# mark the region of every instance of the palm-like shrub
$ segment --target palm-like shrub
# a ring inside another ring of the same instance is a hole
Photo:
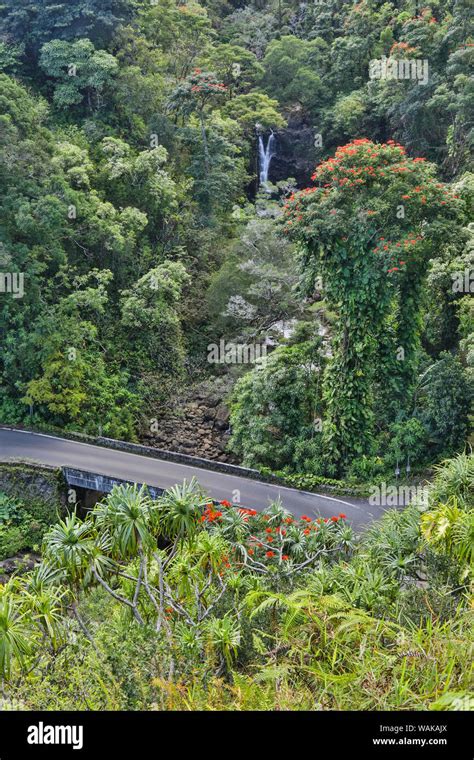
[[[237,509],[226,509],[223,513],[223,518],[220,525],[220,529],[223,535],[229,540],[239,544],[242,543],[248,532],[248,515],[246,515],[244,511]]]
[[[92,515],[99,530],[104,531],[110,536],[112,556],[126,560],[137,554],[139,546],[145,549],[152,549],[156,547],[157,527],[156,518],[156,510],[144,486],[140,488],[136,485],[128,485],[115,486],[106,499],[95,506]]]
[[[176,485],[165,492],[159,502],[160,518],[160,523],[163,533],[171,540],[180,540],[194,536],[199,527],[203,508],[210,499],[205,498],[195,478],[188,482],[184,480],[182,485]]]
[[[65,602],[67,593],[64,587],[49,587],[25,589],[23,602],[26,610],[31,614],[33,621],[49,639],[54,648],[65,642]]]
[[[436,468],[436,476],[430,494],[430,503],[446,503],[450,497],[457,497],[459,508],[470,507],[474,507],[474,456],[470,453],[462,453],[455,457],[444,462]]]
[[[221,666],[220,671],[225,665],[229,671],[237,654],[241,641],[241,633],[239,625],[235,618],[228,614],[221,618],[212,618],[207,624],[205,630],[206,639],[209,647],[217,656],[221,658]]]
[[[44,537],[43,549],[45,558],[54,567],[62,570],[70,583],[77,586],[83,579],[89,567],[95,536],[94,528],[90,520],[83,521],[74,512],[53,526]]]
[[[206,531],[202,531],[197,536],[193,545],[193,553],[197,564],[205,572],[211,570],[217,574],[222,568],[223,562],[227,561],[229,554],[231,550],[231,546],[222,535],[215,533],[210,533]]]
[[[474,567],[474,509],[467,510],[459,508],[459,503],[456,497],[451,497],[447,503],[439,505],[421,516],[422,533],[427,543],[435,549],[452,557],[460,566],[462,580],[468,577]]]
[[[22,665],[26,656],[30,653],[33,642],[29,628],[26,614],[21,608],[20,601],[14,598],[7,587],[0,591],[0,677],[2,681],[10,677],[13,660],[17,659]]]

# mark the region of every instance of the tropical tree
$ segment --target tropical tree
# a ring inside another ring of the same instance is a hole
[[[184,266],[180,262],[166,261],[148,272],[129,289],[122,291],[121,298],[121,324],[125,342],[132,340],[131,354],[135,366],[141,374],[151,370],[162,386],[162,394],[166,398],[168,387],[183,378],[184,370],[184,343],[180,318],[182,293],[190,278]]]
[[[327,411],[323,434],[327,455],[336,473],[354,457],[369,452],[373,429],[373,384],[376,376],[403,409],[411,399],[416,373],[421,331],[421,305],[419,295],[427,271],[429,258],[437,245],[446,240],[454,226],[460,201],[435,178],[435,168],[421,158],[409,159],[403,147],[391,141],[380,146],[365,138],[356,140],[337,150],[334,156],[318,166],[313,176],[316,186],[292,195],[287,205],[286,232],[300,242],[303,250],[303,266],[314,278],[321,276],[325,294],[332,308],[337,311],[339,327],[334,337],[334,354],[325,379]],[[394,321],[391,351],[383,366],[377,366],[377,347],[386,340],[385,330],[391,329],[389,315]]]
[[[323,416],[322,391],[322,371],[325,363],[320,337],[309,336],[309,340],[293,345],[278,347],[268,358],[258,360],[256,368],[242,377],[235,387],[231,406],[232,448],[242,456],[245,464],[251,467],[263,466],[279,470],[286,468],[301,468],[308,472],[318,471],[321,467],[318,457],[321,451],[321,424]]]
[[[53,40],[42,47],[39,62],[41,67],[47,75],[56,81],[53,97],[54,102],[60,109],[68,109],[72,106],[81,105],[85,98],[88,110],[96,110],[104,106],[104,96],[111,88],[114,77],[119,69],[116,59],[108,53],[102,50],[96,51],[92,42],[88,38],[74,42],[68,42],[60,40]]]

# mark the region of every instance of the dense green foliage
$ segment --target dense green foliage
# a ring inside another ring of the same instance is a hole
[[[472,56],[468,4],[460,0],[437,1],[422,9],[409,0],[399,5],[364,0],[357,4],[326,0],[311,5],[292,2],[179,4],[172,0],[121,0],[56,3],[3,2],[0,12],[0,178],[3,190],[0,211],[0,270],[24,274],[24,297],[2,293],[0,307],[0,415],[3,422],[45,424],[136,440],[178,387],[225,370],[206,361],[209,341],[282,344],[281,321],[314,322],[314,333],[326,329],[321,363],[312,375],[294,336],[289,354],[282,345],[259,381],[245,376],[234,397],[234,450],[246,463],[330,477],[359,473],[400,434],[400,425],[422,424],[412,456],[420,466],[461,449],[470,434],[466,418],[472,392],[472,312],[469,286],[455,290],[452,280],[472,266],[470,140],[468,64]],[[315,188],[293,196],[296,182],[287,176],[255,195],[256,132],[276,131],[285,144],[286,124],[293,135],[315,130],[314,146],[292,156],[309,176],[316,165]],[[371,61],[384,57],[428,61],[427,81],[370,78]],[[280,219],[283,204],[297,210],[291,235],[284,234]],[[262,379],[278,365],[283,369],[273,381],[275,397],[261,392]],[[371,254],[379,237],[391,243],[378,257]],[[300,397],[297,376],[306,374]],[[314,432],[312,416],[323,424]],[[316,287],[321,309],[313,303]]]
[[[315,423],[322,418],[322,405],[321,376],[324,363],[320,340],[313,337],[308,340],[276,349],[258,369],[245,375],[239,383],[236,393],[236,401],[233,407],[233,448],[243,455],[243,462],[248,466],[272,467],[276,469],[284,468],[289,461],[294,462],[295,467],[305,472],[321,469],[321,464],[314,461],[320,452],[320,437]]]
[[[230,448],[237,460],[303,489],[350,487],[355,494],[394,475],[422,477],[449,456],[436,475],[428,503],[389,513],[359,539],[341,514],[330,520],[295,519],[278,503],[261,513],[212,503],[195,482],[175,486],[154,503],[143,488],[117,488],[86,516],[73,512],[51,527],[27,503],[0,497],[0,560],[42,546],[42,562],[31,572],[19,572],[0,588],[0,705],[47,709],[305,709],[453,709],[472,705],[468,692],[472,661],[473,459],[469,453],[474,382],[472,100],[472,31],[468,0],[399,1],[199,0],[2,0],[0,16],[0,422],[72,430],[135,441],[145,439],[178,392],[191,391],[197,381],[229,380]],[[211,358],[210,350],[227,344],[266,349],[255,363]],[[259,151],[275,147],[268,182],[260,178]],[[396,77],[372,76],[387,61],[404,74]]]
[[[33,550],[39,552],[43,536],[51,524],[51,516],[47,514],[36,505],[25,504],[0,492],[0,561],[12,557],[22,551]]]
[[[357,140],[336,151],[335,156],[319,166],[313,176],[320,184],[290,197],[286,230],[303,243],[307,269],[322,277],[329,303],[339,314],[339,323],[334,342],[334,356],[330,364],[326,385],[327,419],[323,433],[326,453],[339,469],[351,458],[368,452],[373,432],[373,386],[378,380],[389,410],[393,409],[391,421],[411,403],[420,351],[421,288],[430,257],[438,247],[449,240],[455,228],[457,196],[451,194],[434,178],[434,168],[420,158],[407,159],[403,148],[391,141],[383,146],[364,140]]]
[[[403,511],[390,511],[361,538],[357,538],[341,513],[330,519],[294,518],[278,503],[260,513],[206,501],[195,482],[172,488],[154,503],[143,489],[131,486],[116,488],[83,519],[73,513],[53,526],[44,537],[43,561],[34,571],[14,578],[0,589],[0,670],[5,683],[3,704],[45,709],[316,709],[470,709],[469,687],[472,667],[472,596],[474,491],[472,458],[462,456],[439,467],[427,508],[412,505]]]

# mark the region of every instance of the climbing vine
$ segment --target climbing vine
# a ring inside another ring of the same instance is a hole
[[[291,196],[286,205],[284,231],[301,244],[303,267],[311,283],[321,278],[325,297],[338,316],[333,346],[333,356],[325,376],[326,416],[323,437],[330,472],[339,473],[343,462],[368,451],[374,422],[372,388],[376,379],[387,387],[396,398],[399,409],[408,403],[416,372],[420,330],[420,288],[425,276],[430,258],[453,230],[461,201],[436,179],[434,166],[421,158],[409,158],[403,147],[393,141],[378,145],[367,139],[359,139],[337,149],[335,155],[317,167],[312,178],[317,184]]]

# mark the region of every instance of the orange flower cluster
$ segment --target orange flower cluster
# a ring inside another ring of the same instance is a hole
[[[249,517],[253,517],[257,515],[257,511],[253,509],[241,508],[238,509],[239,513],[243,516],[247,518]]]
[[[403,42],[395,42],[392,46],[389,53],[390,58],[397,53],[401,53],[410,55],[411,54],[417,54],[419,50],[415,47],[411,46],[407,43]]]
[[[400,270],[400,267],[406,266],[406,261],[398,259],[400,251],[396,249],[403,249],[407,252],[419,243],[423,239],[421,235],[410,235],[404,239],[395,243],[382,237],[379,240],[379,244],[374,247],[373,252],[377,254],[388,252],[393,258],[397,265],[393,266],[387,270],[387,273],[392,273]]]
[[[204,512],[201,518],[201,522],[205,522],[212,523],[218,520],[222,517],[222,512],[214,508],[213,502],[211,502],[206,505]]]
[[[228,88],[222,83],[213,83],[207,80],[203,80],[201,85],[191,85],[191,92],[200,92],[206,88],[209,88],[221,91],[224,91]]]
[[[258,562],[263,563],[265,559],[279,562],[287,562],[291,560],[291,553],[282,553],[289,548],[299,533],[308,537],[318,533],[324,524],[332,525],[347,518],[343,512],[328,518],[318,518],[314,520],[305,514],[298,518],[287,515],[277,519],[269,513],[260,514],[254,509],[238,507],[238,513],[244,516],[246,521],[253,517],[257,519],[250,525],[251,531],[248,536],[246,548],[247,559],[251,562],[254,557],[258,554]],[[222,500],[219,504],[209,501],[206,505],[200,520],[204,523],[220,525],[225,519],[224,510],[235,508],[229,500]],[[219,560],[220,576],[224,573],[226,569],[242,564],[241,552],[234,546],[228,555],[223,555]],[[325,544],[325,533],[322,533],[323,545]]]
[[[396,173],[410,172],[410,167],[403,164],[406,160],[406,152],[402,145],[391,140],[381,145],[374,144],[367,138],[362,138],[337,148],[335,155],[318,166],[312,176],[313,181],[319,180],[330,172],[336,174],[331,182],[326,182],[322,188],[327,188],[326,195],[334,187],[356,187],[363,184],[368,180],[386,176],[387,170]],[[371,161],[357,166],[347,166],[345,160],[348,156],[351,160],[349,163],[353,164],[352,156],[360,158],[362,162]],[[389,160],[393,161],[393,148],[399,155],[399,163],[390,165]],[[376,158],[383,166],[375,166],[370,162]],[[391,156],[384,155],[388,147],[391,152]],[[290,202],[294,199],[290,197]]]

